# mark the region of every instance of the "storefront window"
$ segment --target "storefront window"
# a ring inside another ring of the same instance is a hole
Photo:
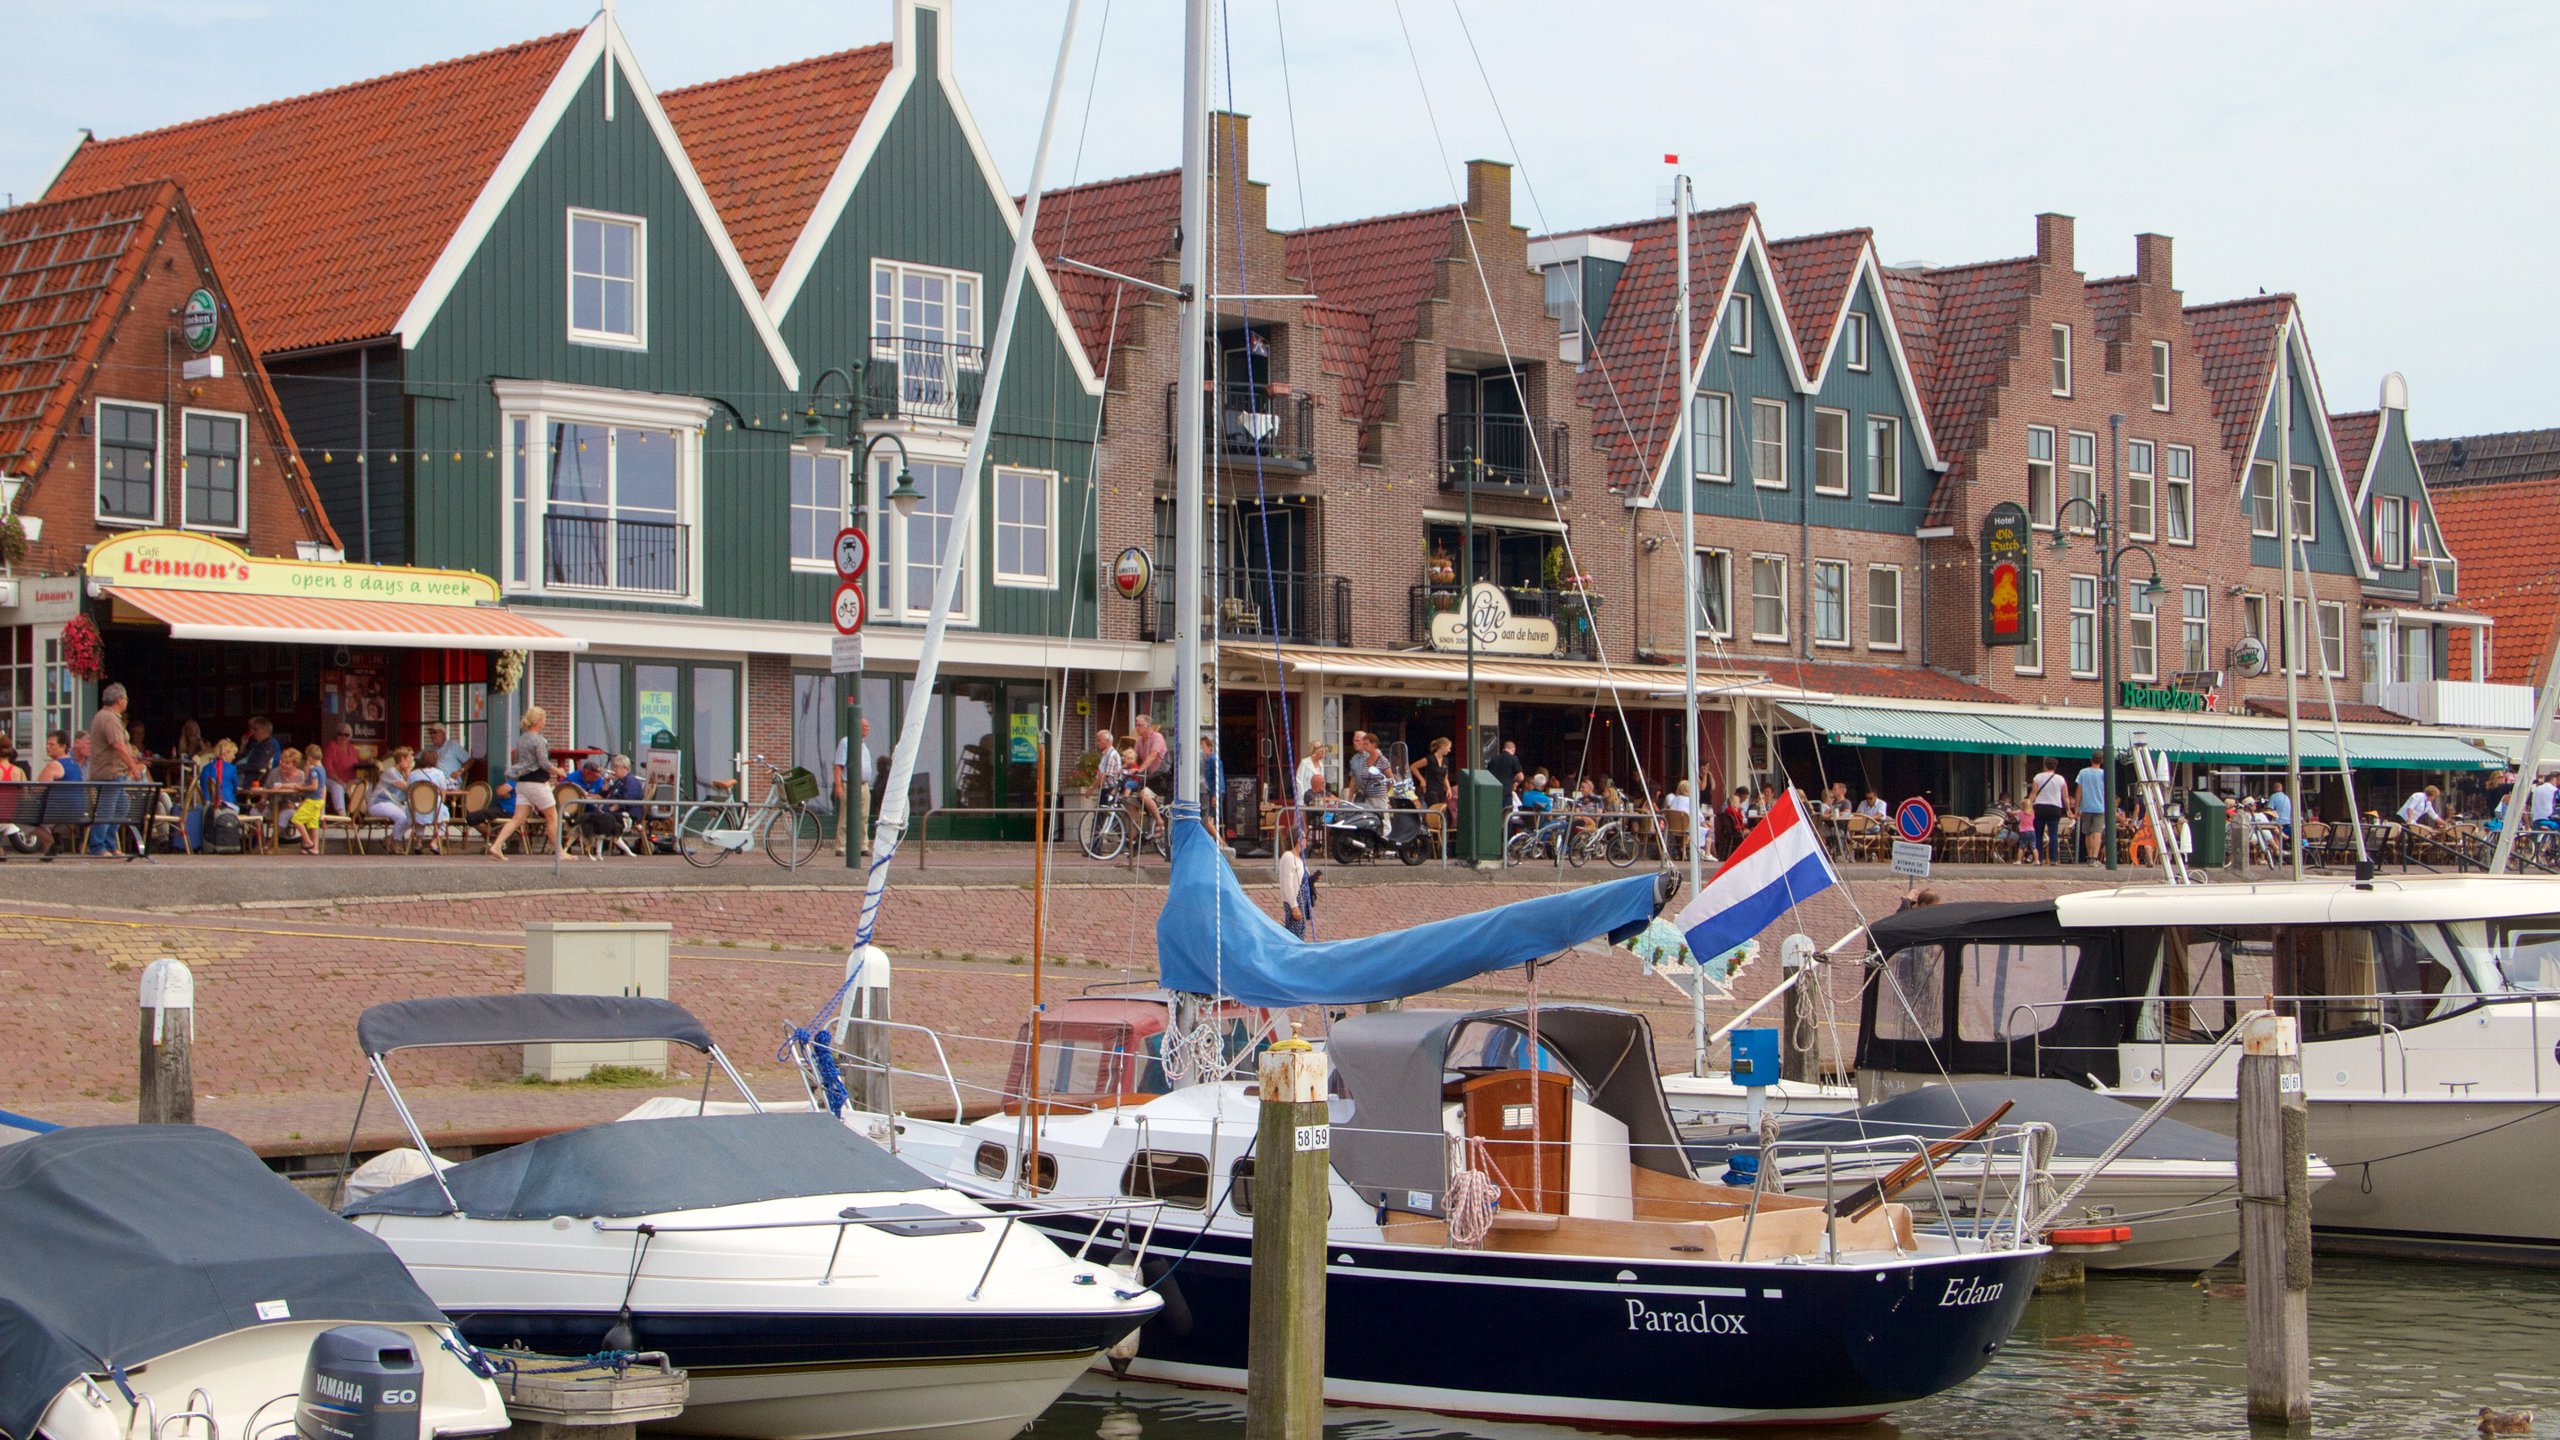
[[[685,725],[681,724],[677,702],[681,672],[677,666],[664,664],[644,664],[633,667],[632,682],[634,703],[632,742],[643,748],[661,748],[677,743],[664,738],[670,736],[684,738]]]
[[[601,750],[609,754],[628,754],[622,731],[624,665],[618,662],[581,661],[576,665],[573,740],[576,748]]]
[[[729,667],[699,666],[692,669],[692,731],[689,748],[698,785],[740,779],[736,759],[738,752],[737,672]]]
[[[833,768],[838,731],[837,718],[840,707],[835,702],[836,683],[832,674],[796,671],[792,675],[794,696],[792,764],[805,768],[820,779],[819,794],[812,807],[822,813],[832,814],[835,807]],[[858,758],[849,747],[847,761],[849,767],[858,764]],[[848,793],[861,777],[848,775]]]

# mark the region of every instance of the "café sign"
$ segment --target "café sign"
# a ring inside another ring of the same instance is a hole
[[[1531,655],[1553,655],[1557,650],[1558,630],[1553,619],[1515,615],[1502,589],[1489,582],[1475,583],[1463,613],[1452,611],[1433,615],[1430,626],[1430,642],[1435,651],[1467,651],[1472,628],[1476,653]]]
[[[1979,554],[1981,599],[1981,633],[1984,646],[2026,646],[2038,640],[2029,630],[2033,622],[2025,592],[2032,579],[2030,571],[2032,532],[2026,510],[2012,501],[1993,505],[1983,521]]]
[[[84,569],[90,580],[125,589],[175,590],[253,596],[297,596],[439,605],[496,604],[500,598],[497,582],[486,576],[467,571],[304,561],[252,556],[219,538],[177,531],[147,530],[117,535],[90,548]]]
[[[2148,686],[2132,681],[2120,682],[2117,703],[2122,708],[2197,714],[2209,713],[2218,709],[2215,696],[2209,691]]]

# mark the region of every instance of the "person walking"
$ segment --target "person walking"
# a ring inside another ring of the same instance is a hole
[[[1305,863],[1306,827],[1293,823],[1286,829],[1274,870],[1274,883],[1280,897],[1283,927],[1300,940],[1311,939],[1314,886],[1320,872],[1309,871]]]
[[[1498,749],[1486,762],[1485,767],[1508,791],[1523,773],[1523,766],[1518,756],[1516,742],[1507,739],[1500,742]]]
[[[859,745],[853,736],[839,736],[834,759],[833,792],[837,813],[836,851],[842,853],[850,842],[857,847],[857,853],[867,854],[869,802],[871,790],[872,754],[868,742],[870,723],[867,716],[859,720]],[[848,705],[858,704],[858,696],[848,696]],[[1107,731],[1103,737],[1105,752],[1109,750]]]
[[[2107,778],[2104,757],[2093,754],[2089,762],[2075,777],[2078,799],[2078,829],[2082,861],[2086,863],[2099,861],[2105,832]]]
[[[143,779],[143,766],[133,750],[123,716],[129,705],[127,686],[117,681],[104,687],[87,736],[90,744],[85,776],[92,783],[131,783]],[[87,849],[91,855],[107,855],[117,847],[117,826],[102,824],[90,827]]]
[[[2046,757],[2042,767],[2030,782],[2028,798],[2033,812],[2033,824],[2038,862],[2045,865],[2060,865],[2066,860],[2061,848],[2062,819],[2066,811],[2068,786],[2054,757]]]
[[[1224,781],[1223,766],[1217,751],[1216,736],[1210,732],[1200,735],[1201,769],[1201,821],[1213,838],[1222,836],[1221,819],[1224,797]]]
[[[505,775],[514,785],[515,802],[512,813],[486,849],[492,860],[505,860],[505,846],[533,815],[539,814],[545,822],[556,857],[562,844],[553,787],[556,771],[547,738],[542,732],[548,716],[542,705],[529,706],[520,720],[520,732],[509,748]]]
[[[1451,773],[1450,760],[1454,747],[1454,741],[1443,735],[1431,741],[1424,759],[1411,768],[1422,808],[1427,812],[1437,811],[1445,814],[1450,810],[1451,794]]]

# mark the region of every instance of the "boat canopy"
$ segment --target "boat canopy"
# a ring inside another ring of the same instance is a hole
[[[1839,1142],[1907,1134],[1935,1141],[1957,1135],[2009,1102],[2013,1105],[2005,1124],[2046,1123],[2056,1130],[2056,1157],[2083,1161],[2098,1157],[2142,1117],[2142,1108],[2101,1094],[2066,1079],[1974,1079],[1953,1084],[1930,1084],[1839,1114],[1809,1118],[1784,1125],[1781,1138],[1788,1142]],[[2125,1159],[2237,1163],[2236,1142],[2229,1137],[2163,1116],[2121,1152]],[[1726,1158],[1693,1147],[1692,1158],[1702,1165]],[[1745,1138],[1742,1149],[1757,1143]]]
[[[938,1184],[855,1132],[830,1113],[791,1112],[700,1115],[602,1123],[543,1137],[449,1167],[442,1174],[462,1215],[483,1220],[547,1220],[557,1216],[619,1218],[809,1196],[927,1191]],[[345,1207],[345,1215],[440,1216],[456,1212],[432,1176],[424,1176]]]
[[[442,1324],[445,1318],[386,1244],[313,1205],[237,1139],[217,1131],[183,1124],[64,1128],[0,1149],[0,1435],[29,1440],[56,1394],[83,1374],[113,1375],[187,1346],[278,1319],[339,1323]]]
[[[1340,1174],[1370,1202],[1428,1214],[1445,1214],[1448,1146],[1441,1119],[1451,1043],[1465,1026],[1476,1022],[1515,1031],[1525,1043],[1530,1033],[1530,1012],[1518,1007],[1470,1011],[1404,1010],[1345,1016],[1332,1025],[1327,1048],[1351,1101],[1350,1112],[1332,1125],[1333,1162]],[[1593,1107],[1626,1125],[1634,1165],[1685,1179],[1692,1175],[1655,1072],[1651,1027],[1642,1015],[1603,1007],[1542,1005],[1536,1014],[1536,1043],[1584,1085]]]
[[[426,998],[376,1004],[363,1011],[356,1026],[360,1049],[375,1059],[406,1048],[596,1041],[672,1041],[708,1054],[715,1046],[707,1027],[687,1009],[669,1000],[649,997],[530,993]]]
[[[1373,1003],[1423,994],[1484,973],[1517,967],[1604,935],[1613,941],[1639,933],[1669,899],[1676,881],[1669,872],[1596,884],[1388,933],[1352,939],[1310,942],[1297,939],[1250,901],[1206,828],[1188,823],[1175,825],[1173,876],[1157,925],[1160,970],[1165,987],[1181,992],[1225,996],[1257,1007]]]
[[[1876,921],[1868,934],[1884,963],[1862,998],[1857,1060],[1859,1069],[1968,1075],[2038,1075],[2113,1086],[2118,1080],[2117,1044],[2131,1035],[2132,1010],[2108,1003],[2126,996],[2123,955],[2156,950],[2156,927],[2131,939],[2118,930],[2065,927],[2052,900],[2028,902],[1960,902],[1913,908]]]

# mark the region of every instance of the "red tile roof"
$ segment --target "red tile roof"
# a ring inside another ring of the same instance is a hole
[[[388,335],[580,36],[572,31],[481,54],[128,137],[84,142],[48,192],[48,198],[102,191],[150,179],[173,178],[187,188],[207,244],[224,260],[234,308],[266,345],[280,351]]]
[[[1402,214],[1371,218],[1296,231],[1285,236],[1285,255],[1289,273],[1327,306],[1369,315],[1367,354],[1356,383],[1357,417],[1366,424],[1384,416],[1389,386],[1400,378],[1404,344],[1419,334],[1421,305],[1440,291],[1440,260],[1464,248],[1454,228],[1464,220],[1460,207],[1444,206]]]
[[[2295,302],[2291,294],[2276,294],[2190,307],[2185,310],[2217,420],[2221,422],[2226,449],[2236,462],[2247,463],[2274,369],[2277,343]]]
[[[178,187],[164,180],[0,211],[0,472],[30,476],[45,467],[92,366],[178,199]]]
[[[892,65],[892,47],[886,43],[835,53],[664,93],[658,97],[759,292],[768,291],[877,95]]]
[[[1939,453],[1949,461],[1949,473],[1933,490],[1923,526],[1934,527],[1953,524],[1959,506],[1957,481],[1969,479],[1972,455],[1983,442],[1983,425],[1993,395],[2006,375],[2014,334],[2023,317],[2039,263],[2031,257],[1927,269],[1887,271],[1887,291],[1925,399]]]
[[[2372,724],[2414,724],[2411,717],[2375,704],[2341,701],[2336,706],[2336,720],[2343,723]],[[2280,698],[2256,697],[2246,700],[2243,709],[2246,714],[2281,718],[2285,713],[2285,704]],[[2327,723],[2332,719],[2330,706],[2324,701],[2305,699],[2300,702],[2299,719]]]
[[[1146,276],[1151,263],[1176,256],[1180,210],[1180,172],[1169,170],[1053,190],[1044,195],[1033,238],[1096,373],[1106,372],[1109,351],[1126,340],[1134,308],[1146,298],[1110,280],[1060,265],[1061,259],[1073,259],[1128,275]],[[1119,320],[1114,325],[1115,295]]]
[[[1975,704],[2008,704],[2010,697],[1941,672],[1924,668],[1795,661],[1760,662],[1742,658],[1737,664],[1764,671],[1772,682],[1812,692],[1878,698],[1942,701]]]
[[[1809,371],[1819,364],[1854,287],[1859,261],[1871,243],[1872,230],[1861,228],[1774,241],[1768,248],[1800,353]],[[1870,334],[1871,346],[1882,337]]]
[[[2121,338],[2139,292],[2139,277],[2128,275],[2084,282],[2084,294],[2094,317],[2096,331],[2102,339],[2113,340]]]
[[[1680,385],[1672,324],[1678,298],[1675,223],[1668,217],[1589,231],[1632,246],[1592,346],[1595,361],[1580,368],[1579,397],[1592,413],[1594,438],[1605,451],[1610,485],[1639,491],[1650,482],[1675,426]],[[1694,213],[1690,227],[1693,355],[1703,354],[1716,325],[1718,300],[1745,236],[1756,222],[1755,207],[1744,205]]]
[[[2530,683],[2532,670],[2548,651],[2555,611],[2560,611],[2560,571],[2553,566],[2550,536],[2560,528],[2560,476],[2495,484],[2431,488],[2431,499],[2443,541],[2460,562],[2460,597],[2463,605],[2495,619],[2491,675],[2471,678],[2507,683]]]
[[[1361,389],[1366,379],[1372,339],[1372,317],[1365,312],[1338,306],[1310,303],[1303,306],[1301,313],[1306,322],[1316,328],[1318,336],[1318,361],[1320,370],[1342,377],[1340,401],[1341,412],[1357,417],[1367,415],[1367,398]]]
[[[2560,428],[2417,441],[2416,450],[2431,489],[2439,486],[2479,484],[2560,476]]]
[[[2380,428],[2379,411],[2363,411],[2329,416],[2329,425],[2333,444],[2337,452],[2341,470],[2351,493],[2362,481],[2369,458]]]

